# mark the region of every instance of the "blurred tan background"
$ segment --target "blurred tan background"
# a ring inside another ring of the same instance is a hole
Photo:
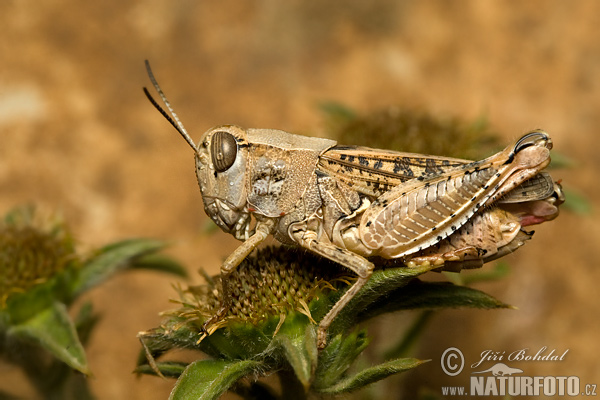
[[[155,74],[190,133],[197,140],[207,128],[225,123],[327,136],[317,103],[333,99],[361,112],[392,106],[415,106],[441,117],[458,117],[468,122],[484,115],[506,144],[533,127],[549,131],[557,150],[576,161],[573,169],[552,172],[569,188],[585,195],[597,210],[600,193],[597,176],[600,166],[597,128],[600,124],[600,3],[596,1],[344,1],[280,1],[274,0],[202,2],[190,1],[105,1],[101,2],[5,0],[0,3],[0,213],[24,202],[35,202],[46,209],[60,211],[71,224],[84,250],[131,236],[150,236],[176,241],[170,252],[189,267],[194,282],[202,281],[194,272],[200,265],[216,273],[220,262],[238,243],[223,233],[207,236],[201,233],[206,220],[194,174],[192,151],[143,96],[141,86],[148,85],[143,60],[151,60]],[[528,375],[578,375],[583,383],[600,383],[599,256],[600,221],[596,212],[584,217],[565,212],[554,222],[539,227],[533,241],[509,259],[513,271],[506,280],[478,286],[520,309],[503,311],[451,310],[436,315],[415,356],[433,360],[412,373],[405,389],[389,388],[410,399],[421,386],[439,392],[441,384],[467,385],[468,375],[451,378],[442,374],[439,359],[446,347],[457,346],[472,361],[485,349],[509,352],[520,348],[570,350],[564,362],[520,364]],[[121,275],[89,293],[103,317],[87,350],[93,372],[92,387],[100,399],[166,399],[174,381],[131,375],[139,347],[135,333],[159,324],[158,312],[171,307],[173,277],[139,271]],[[10,388],[18,377],[8,365],[0,364],[0,388]],[[386,318],[386,324],[403,320],[402,314]]]

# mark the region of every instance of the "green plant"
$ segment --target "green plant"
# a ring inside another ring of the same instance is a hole
[[[208,279],[208,284],[179,290],[179,308],[164,313],[165,319],[161,326],[139,334],[145,350],[140,358],[137,372],[178,378],[171,395],[172,399],[215,399],[230,389],[244,398],[285,399],[303,399],[315,395],[335,395],[355,391],[388,376],[412,369],[426,361],[413,358],[388,358],[375,365],[353,370],[353,365],[370,342],[366,329],[358,327],[364,322],[378,315],[403,310],[429,310],[452,307],[503,308],[507,305],[477,290],[448,283],[422,281],[416,278],[434,267],[407,268],[403,267],[378,269],[363,290],[348,304],[330,328],[328,345],[321,351],[316,350],[316,325],[343,292],[352,278],[336,264],[307,252],[281,247],[268,247],[247,258],[234,274],[235,290],[235,306],[217,323],[204,331],[202,323],[219,308],[220,285],[218,277]],[[159,360],[173,349],[191,349],[205,354],[192,363]],[[273,390],[258,378],[274,374],[279,377],[280,391]],[[411,341],[409,333],[402,341]]]
[[[90,368],[87,361],[84,346],[98,318],[90,302],[83,303],[74,320],[69,315],[68,310],[75,300],[85,292],[119,271],[134,268],[154,269],[179,275],[186,275],[181,266],[170,259],[154,254],[166,246],[164,242],[147,239],[135,239],[110,244],[85,257],[77,253],[72,235],[64,222],[57,219],[53,221],[37,217],[32,207],[22,207],[8,213],[0,224],[0,358],[20,367],[43,399],[93,398],[82,376],[90,374]],[[0,393],[1,398],[10,398],[8,393]],[[73,369],[81,374],[72,374]]]

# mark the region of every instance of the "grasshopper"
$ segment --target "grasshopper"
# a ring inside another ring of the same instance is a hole
[[[144,92],[151,102],[176,129],[194,150],[197,178],[206,212],[221,229],[243,242],[221,265],[223,292],[221,310],[204,324],[205,328],[219,319],[231,305],[229,276],[244,259],[271,234],[281,243],[297,245],[340,264],[356,273],[357,279],[333,306],[318,325],[317,338],[319,348],[325,347],[328,328],[336,316],[366,283],[374,270],[373,257],[399,260],[408,266],[428,264],[434,266],[475,266],[518,248],[531,235],[523,230],[520,221],[541,222],[555,217],[563,197],[559,185],[554,183],[549,175],[541,172],[550,162],[551,138],[540,129],[528,133],[499,153],[480,161],[475,161],[341,145],[330,139],[307,137],[269,129],[245,129],[232,125],[219,126],[206,131],[196,146],[174,112],[146,61],[147,70],[151,81],[170,113],[163,110],[144,87]],[[503,204],[515,206],[522,216],[502,209]]]

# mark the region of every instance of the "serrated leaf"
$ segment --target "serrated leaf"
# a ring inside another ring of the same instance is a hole
[[[362,321],[381,314],[401,310],[454,308],[463,307],[486,309],[505,308],[510,308],[511,306],[496,299],[490,295],[475,289],[463,286],[459,286],[446,282],[423,282],[417,279],[409,284],[390,293],[385,297],[380,298],[367,306],[356,315],[356,321]]]
[[[103,247],[95,257],[85,263],[73,285],[73,292],[75,296],[102,282],[119,270],[126,268],[131,267],[131,262],[136,258],[160,250],[166,246],[165,242],[151,239],[132,239],[119,242]]]
[[[368,345],[370,341],[368,338],[365,330],[351,333],[348,335],[337,334],[322,351],[319,358],[319,364],[315,376],[315,380],[313,387],[317,390],[330,387],[339,381],[339,380],[352,364],[358,356]]]
[[[309,388],[316,365],[318,356],[315,327],[309,322],[307,317],[303,315],[295,315],[287,318],[274,338],[270,348],[275,348],[280,347],[301,384],[305,389]]]
[[[264,364],[260,361],[248,360],[231,361],[211,360],[201,360],[189,364],[178,380],[169,398],[172,400],[202,400],[217,399],[224,393],[239,379],[261,368]]]
[[[390,361],[368,368],[362,370],[353,376],[346,378],[331,386],[319,389],[319,393],[334,395],[354,391],[362,388],[365,386],[395,374],[407,371],[427,362],[427,360],[420,360],[412,358],[405,358]]]
[[[85,352],[77,334],[74,323],[69,316],[65,305],[61,303],[53,303],[50,307],[38,313],[30,319],[9,327],[9,334],[16,336],[32,339],[36,341],[45,349],[57,358],[64,362],[72,368],[86,374],[90,373],[87,363]]]
[[[185,278],[188,276],[187,271],[181,264],[169,257],[161,254],[148,254],[135,259],[131,263],[130,268],[152,270],[171,274]]]

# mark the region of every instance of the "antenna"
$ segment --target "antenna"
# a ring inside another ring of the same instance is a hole
[[[164,110],[150,94],[146,87],[143,87],[144,93],[152,104],[167,120],[180,134],[193,149],[196,154],[198,152],[195,144],[174,111],[164,93],[157,82],[151,69],[149,61],[145,60],[146,69],[151,82],[165,105],[171,114]]]

